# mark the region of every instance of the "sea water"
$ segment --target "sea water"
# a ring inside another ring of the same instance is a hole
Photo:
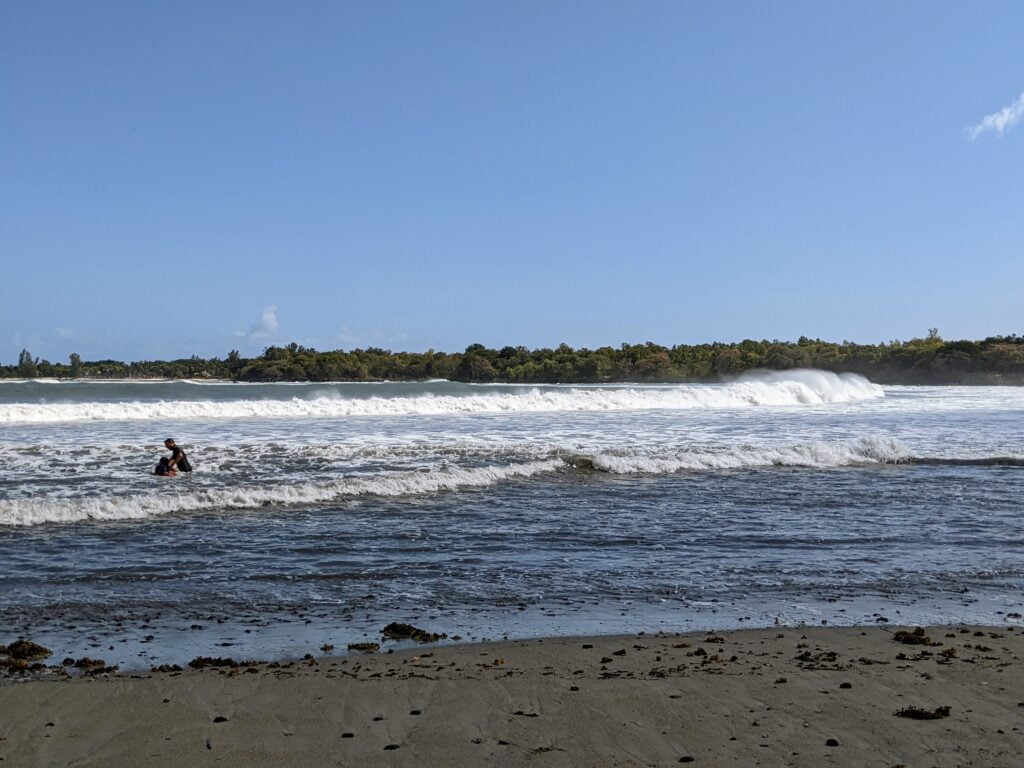
[[[87,651],[130,666],[230,648],[237,655],[278,656],[375,637],[390,620],[408,621],[467,638],[808,623],[1019,622],[1024,569],[1024,389],[1011,387],[880,387],[856,375],[795,371],[752,375],[713,384],[558,386],[473,385],[448,382],[263,384],[175,381],[0,381],[0,628],[10,636],[29,635],[72,653]],[[196,471],[172,479],[151,475],[168,436],[185,449]]]

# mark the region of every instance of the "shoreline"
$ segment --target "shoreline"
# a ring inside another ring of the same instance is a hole
[[[0,678],[0,756],[4,766],[64,765],[107,766],[168,766],[215,761],[225,766],[514,765],[647,766],[691,762],[695,765],[1014,766],[1024,759],[1024,632],[1019,626],[949,625],[917,629],[890,626],[806,627],[550,638],[463,645],[424,645],[391,652],[311,657],[300,660],[130,675],[104,673],[34,679]]]

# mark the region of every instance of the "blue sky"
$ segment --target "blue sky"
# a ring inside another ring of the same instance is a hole
[[[649,340],[666,343],[810,336],[871,342],[920,335],[934,325],[948,338],[1024,331],[1024,130],[1023,6],[1019,3],[825,3],[545,2],[344,3],[37,2],[0,4],[0,362],[11,363],[22,347],[55,361],[76,350],[85,357],[146,358],[257,352],[268,344],[294,340],[321,348],[463,349],[468,343],[590,346]]]

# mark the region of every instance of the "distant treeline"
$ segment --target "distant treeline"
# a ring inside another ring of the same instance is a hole
[[[375,348],[321,352],[295,344],[267,347],[259,357],[245,358],[233,350],[225,358],[124,362],[111,360],[85,361],[73,353],[68,363],[50,363],[23,351],[16,365],[0,366],[0,378],[212,378],[242,381],[352,381],[446,379],[468,382],[577,383],[644,381],[661,382],[714,379],[756,369],[814,368],[862,374],[875,382],[912,384],[993,383],[1024,384],[1024,335],[994,336],[978,341],[946,341],[932,328],[925,338],[868,345],[846,342],[838,343],[802,337],[796,342],[772,340],[666,346],[650,343],[578,350],[564,344],[554,348],[528,349],[524,347],[488,348],[475,343],[462,352],[396,352]]]

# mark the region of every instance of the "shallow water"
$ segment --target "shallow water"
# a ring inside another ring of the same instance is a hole
[[[249,385],[149,382],[0,383],[0,623],[74,654],[101,648],[110,661],[139,664],[211,652],[273,656],[366,639],[391,620],[410,620],[468,638],[717,627],[783,622],[948,621],[1002,622],[1019,611],[1023,574],[1024,389],[1005,387],[877,387],[858,377],[793,371],[714,385],[574,387],[477,386],[452,383]],[[166,436],[176,437],[197,468],[191,476],[160,479],[149,474]]]

